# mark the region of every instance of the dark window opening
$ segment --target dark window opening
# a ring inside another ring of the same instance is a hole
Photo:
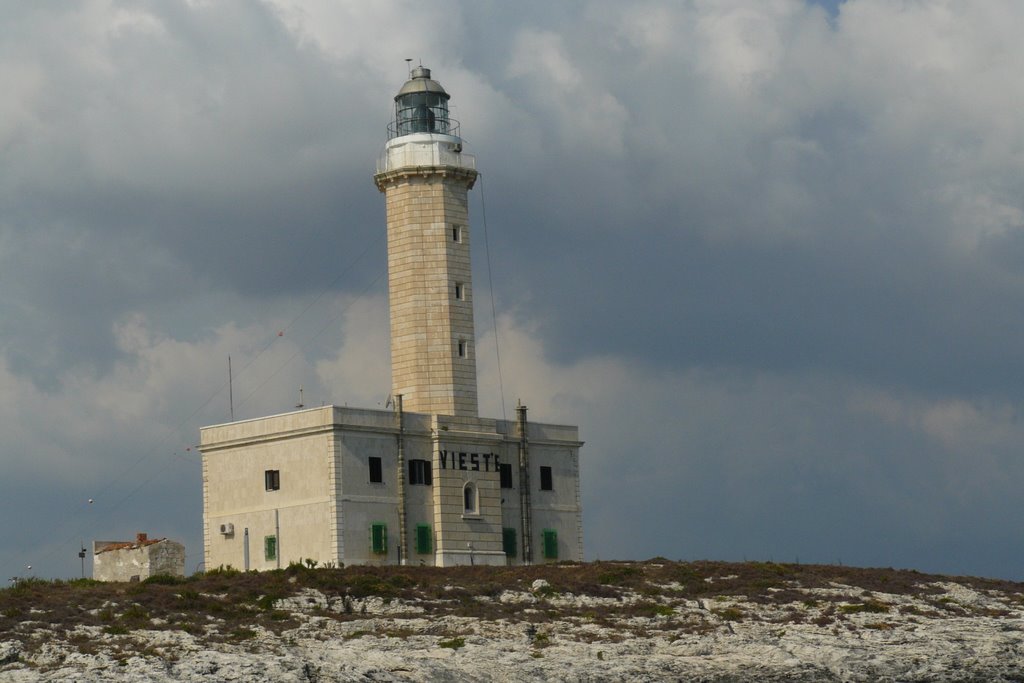
[[[476,514],[478,509],[478,505],[476,489],[474,484],[470,482],[464,486],[464,512],[467,514]]]
[[[432,485],[432,471],[430,461],[418,459],[409,459],[409,483],[415,485]]]
[[[279,470],[265,470],[265,491],[280,490],[280,474]]]
[[[452,225],[452,240],[455,242],[462,242],[462,231],[461,226],[457,225]]]
[[[552,468],[548,466],[540,466],[540,489],[547,491],[553,490]]]
[[[455,299],[460,300],[465,300],[465,291],[463,283],[455,283],[455,289],[454,291],[455,295]]]
[[[371,483],[383,483],[382,468],[382,459],[379,457],[369,457],[369,474]]]
[[[458,343],[457,348],[458,356],[461,358],[466,358],[468,351],[467,342],[460,340]]]
[[[512,465],[509,463],[499,463],[500,481],[500,487],[504,489],[509,489],[513,488],[513,480]]]

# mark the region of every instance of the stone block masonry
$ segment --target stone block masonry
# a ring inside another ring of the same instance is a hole
[[[476,177],[476,172],[469,169],[415,167],[378,174],[375,181],[386,197],[390,319],[393,394],[402,394],[407,411],[442,415],[477,416],[477,392],[470,254],[470,237],[467,194]]]
[[[155,575],[185,576],[185,547],[180,543],[164,539],[149,539],[147,534],[139,533],[135,541],[94,541],[93,546],[93,579],[100,581],[140,581]]]

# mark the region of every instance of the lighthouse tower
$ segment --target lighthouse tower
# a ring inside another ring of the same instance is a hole
[[[578,427],[527,420],[527,407],[519,404],[514,418],[479,416],[467,197],[476,180],[475,158],[464,153],[457,122],[449,117],[449,95],[425,67],[416,67],[395,97],[394,117],[373,178],[386,203],[393,395],[398,396],[394,410],[325,405],[204,427],[199,438],[203,459],[204,547],[206,565],[268,570],[303,561],[346,564],[501,565],[583,560],[583,544],[580,493],[580,442]]]
[[[475,159],[464,152],[457,124],[449,115],[449,94],[431,76],[430,70],[421,66],[411,70],[410,77],[395,96],[395,116],[388,128],[389,138],[373,179],[386,198],[392,376],[392,392],[403,397],[405,411],[475,418],[478,410],[467,195],[476,180]]]

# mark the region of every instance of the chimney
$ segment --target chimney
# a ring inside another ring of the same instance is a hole
[[[147,533],[145,533],[139,532],[141,533],[137,533],[137,543],[141,544],[146,542],[148,540]]]

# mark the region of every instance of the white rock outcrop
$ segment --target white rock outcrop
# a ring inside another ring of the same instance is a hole
[[[493,598],[480,597],[481,617],[434,614],[417,601],[337,598],[308,587],[277,601],[272,608],[292,625],[275,634],[256,624],[237,640],[222,637],[215,615],[201,634],[152,626],[114,634],[99,626],[81,626],[61,639],[49,638],[46,621],[23,621],[13,633],[0,634],[0,680],[4,683],[54,682],[204,682],[223,681],[316,683],[356,680],[393,681],[641,681],[696,680],[708,682],[765,681],[1024,681],[1024,605],[1019,594],[983,591],[953,582],[930,584],[938,592],[924,596],[866,591],[846,585],[804,590],[792,602],[767,604],[738,595],[674,601],[628,591],[618,598],[564,595],[538,596],[554,589],[534,581],[529,589],[505,590]],[[516,606],[516,618],[486,616],[486,606]],[[557,603],[560,616],[547,618]]]

